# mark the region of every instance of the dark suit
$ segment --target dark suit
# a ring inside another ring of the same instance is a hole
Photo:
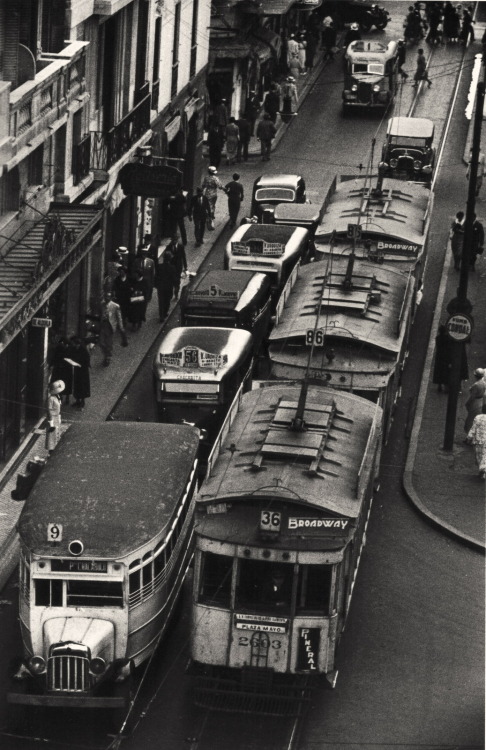
[[[196,195],[191,198],[189,206],[189,219],[194,219],[194,226],[196,245],[202,244],[204,237],[207,219],[211,217],[211,207],[207,197],[203,195]]]

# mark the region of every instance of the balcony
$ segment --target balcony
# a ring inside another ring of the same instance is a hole
[[[133,146],[150,128],[151,94],[147,93],[124,118],[107,132],[91,131],[91,150],[90,169],[99,170],[106,172],[130,150]]]
[[[71,42],[60,53],[42,53],[36,61],[37,71],[34,80],[29,80],[10,92],[9,113],[9,135],[14,139],[12,145],[12,157],[25,148],[31,150],[47,139],[58,123],[64,120],[69,106],[77,99],[82,103],[87,98],[85,76],[85,63],[87,42]]]

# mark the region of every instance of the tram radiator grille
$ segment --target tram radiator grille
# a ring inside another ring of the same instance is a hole
[[[79,693],[88,691],[90,686],[89,669],[89,664],[87,659],[83,657],[70,655],[57,655],[57,656],[49,658],[47,668],[47,683],[49,691],[58,692],[72,692]]]

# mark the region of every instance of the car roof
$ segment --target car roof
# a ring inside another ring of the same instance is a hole
[[[393,117],[388,122],[387,135],[399,137],[400,136],[428,138],[432,137],[434,133],[434,123],[429,119],[425,118],[403,117]]]
[[[182,304],[183,307],[199,307],[203,305],[217,308],[223,304],[226,309],[242,310],[254,299],[262,293],[269,293],[270,282],[266,274],[253,271],[224,270],[220,269],[205,272],[197,281],[193,288],[188,291],[186,299]],[[216,291],[221,290],[221,294],[217,293],[214,297],[210,295],[210,290],[216,286]]]
[[[371,62],[382,62],[395,56],[397,52],[397,43],[391,40],[387,45],[382,42],[374,40],[368,41],[358,40],[352,42],[347,48],[346,55],[356,61]]]
[[[269,174],[267,175],[262,175],[255,180],[254,186],[259,188],[266,187],[290,187],[295,189],[298,185],[299,181],[303,179],[300,175],[294,174]]]

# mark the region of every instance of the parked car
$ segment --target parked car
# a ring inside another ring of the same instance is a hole
[[[390,20],[388,11],[382,6],[362,0],[324,0],[319,9],[319,13],[323,17],[331,15],[334,20],[336,28],[341,29],[346,25],[352,23],[358,23],[362,31],[368,31],[374,26],[380,30],[384,29]]]
[[[306,187],[305,182],[302,176],[293,174],[269,174],[258,177],[255,181],[253,187],[251,207],[251,214],[257,217],[259,222],[264,223],[272,223],[275,206],[281,203],[306,203]]]
[[[388,123],[385,142],[383,146],[381,168],[386,176],[389,176],[424,182],[431,182],[435,159],[435,149],[433,145],[434,131],[434,123],[430,120],[425,118],[403,117],[392,117]]]

